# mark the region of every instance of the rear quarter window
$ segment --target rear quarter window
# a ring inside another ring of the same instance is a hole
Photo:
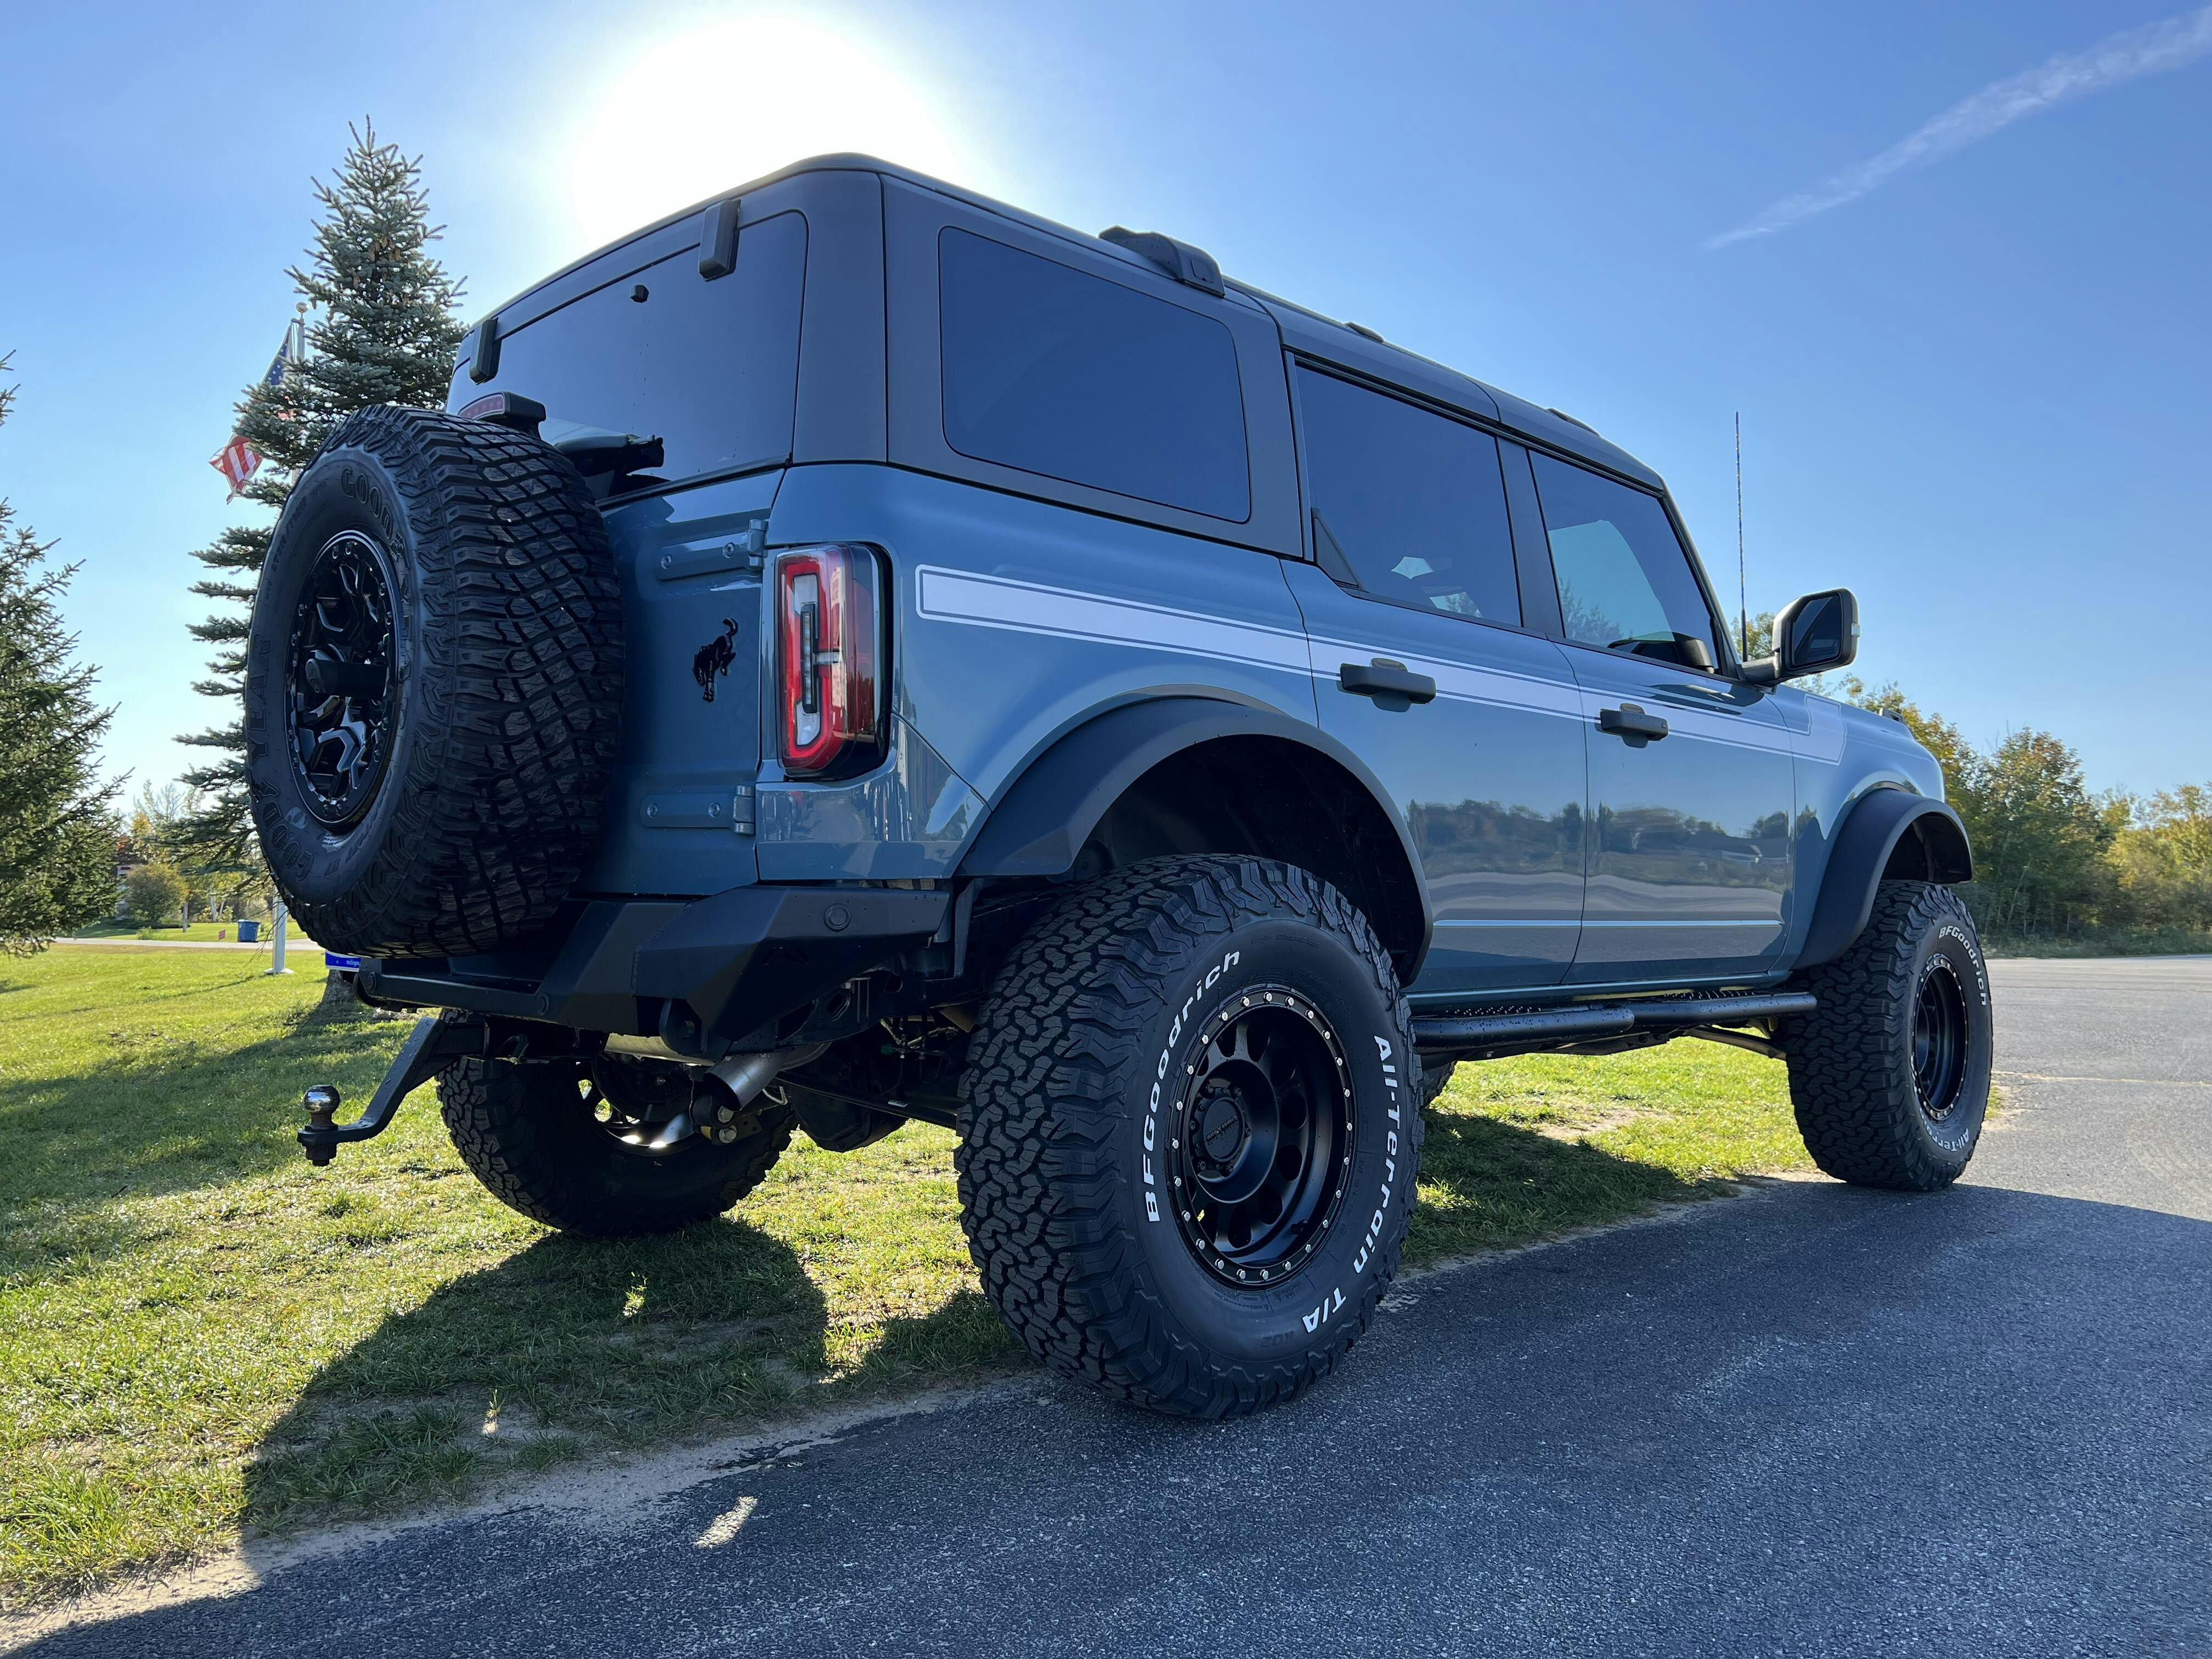
[[[713,282],[700,276],[696,245],[630,271],[501,337],[499,374],[484,386],[470,381],[465,364],[454,380],[453,406],[496,389],[534,398],[549,411],[542,433],[549,442],[596,431],[661,437],[666,459],[658,476],[672,480],[786,461],[792,449],[807,239],[805,219],[792,211],[743,228],[734,270]]]
[[[944,429],[948,447],[969,458],[1237,523],[1250,519],[1251,495],[1243,396],[1231,332],[1218,320],[1101,277],[959,229],[945,228],[939,240]]]

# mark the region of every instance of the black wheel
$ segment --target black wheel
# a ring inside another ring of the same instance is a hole
[[[726,1105],[732,1098],[712,1079],[692,1079],[684,1068],[603,1054],[588,1062],[463,1060],[440,1074],[438,1088],[443,1119],[465,1163],[494,1196],[526,1216],[569,1233],[605,1238],[671,1231],[727,1210],[750,1192],[775,1164],[790,1140],[793,1121],[788,1109],[765,1102],[734,1120],[735,1140],[712,1141],[690,1126],[710,1115],[695,1103],[695,1091],[709,1091]]]
[[[1201,857],[1152,860],[1080,887],[1020,944],[1000,972],[970,1043],[957,1160],[967,1235],[988,1295],[1034,1354],[1051,1366],[1135,1404],[1200,1418],[1241,1414],[1288,1397],[1331,1369],[1364,1329],[1396,1269],[1418,1172],[1420,1131],[1408,1009],[1388,956],[1362,914],[1334,889],[1298,868],[1248,858]]]
[[[438,957],[487,952],[542,928],[576,882],[596,842],[621,714],[623,661],[618,587],[604,524],[575,469],[556,451],[522,433],[429,411],[380,405],[350,416],[304,472],[288,501],[259,577],[246,656],[246,770],[259,844],[287,902],[311,935],[332,948],[383,957]]]
[[[1791,1093],[1801,1132],[1815,1163],[1828,1174],[1857,1184],[1917,1191],[1934,1190],[1954,1182],[1972,1160],[1986,1111],[1991,1067],[1991,1017],[1988,980],[1975,927],[1963,903],[1949,888],[1921,882],[1883,882],[1868,925],[1841,958],[1805,975],[1804,987],[1820,999],[1817,1012],[1792,1021],[1787,1041]]]

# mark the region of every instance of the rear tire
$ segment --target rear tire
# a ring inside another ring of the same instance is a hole
[[[1973,1156],[1986,1113],[1992,1056],[1990,988],[1977,930],[1964,904],[1948,887],[1917,881],[1882,882],[1869,923],[1841,957],[1805,975],[1802,987],[1820,998],[1816,1012],[1793,1020],[1787,1036],[1788,1069],[1796,1114],[1807,1148],[1824,1172],[1855,1184],[1910,1191],[1935,1191],[1957,1180]]]
[[[526,1217],[568,1233],[593,1237],[626,1237],[672,1231],[727,1211],[759,1183],[790,1142],[793,1119],[787,1109],[761,1103],[757,1127],[731,1145],[715,1144],[696,1133],[657,1153],[623,1142],[593,1115],[587,1067],[577,1062],[464,1059],[441,1073],[437,1083],[442,1116],[461,1158],[491,1194]]]
[[[957,1159],[965,1229],[987,1294],[1035,1356],[1054,1369],[1135,1405],[1204,1419],[1243,1414],[1288,1398],[1334,1368],[1364,1330],[1396,1269],[1417,1176],[1421,1133],[1408,1010],[1388,955],[1362,914],[1333,887],[1297,867],[1246,857],[1184,857],[1142,862],[1077,890],[1012,952],[986,1003],[969,1053]]]

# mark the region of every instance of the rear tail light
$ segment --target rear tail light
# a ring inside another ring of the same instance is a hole
[[[787,550],[776,557],[775,592],[781,761],[786,773],[797,778],[848,775],[877,764],[884,752],[879,676],[883,645],[882,585],[878,558],[865,547],[820,546]]]

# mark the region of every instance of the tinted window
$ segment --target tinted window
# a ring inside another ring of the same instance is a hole
[[[791,451],[806,243],[805,218],[789,212],[743,228],[734,270],[711,283],[700,277],[696,246],[634,271],[501,337],[499,375],[481,386],[456,373],[454,406],[493,390],[511,391],[542,402],[549,412],[542,434],[550,443],[597,431],[661,437],[666,461],[656,476],[674,478],[788,459]]]
[[[1707,667],[1716,661],[1712,618],[1686,556],[1657,497],[1540,453],[1532,458],[1568,637],[1577,641],[1671,661],[1693,662],[1682,641],[1701,643]]]
[[[1497,441],[1481,431],[1382,394],[1312,371],[1299,371],[1302,433],[1320,556],[1330,564],[1331,543],[1363,589],[1377,597],[1451,614],[1519,624],[1521,611]]]
[[[1249,516],[1250,496],[1243,410],[1233,339],[1223,323],[1117,283],[963,231],[946,229],[940,239],[943,422],[949,447],[971,458],[1241,523]]]

